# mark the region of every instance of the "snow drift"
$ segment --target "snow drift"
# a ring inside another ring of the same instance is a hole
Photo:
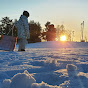
[[[40,43],[36,43],[28,44],[29,49],[30,48],[88,48],[88,42],[74,42],[60,41],[49,41],[47,42],[40,42],[42,43],[38,42]]]
[[[76,42],[62,42],[50,41],[50,42],[32,43],[27,45],[26,50],[25,52],[18,52],[18,44],[14,52],[2,51],[1,49],[0,54],[0,88],[88,88],[88,43],[83,43],[85,42],[80,43]]]

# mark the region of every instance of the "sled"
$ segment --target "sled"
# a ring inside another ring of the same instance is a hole
[[[17,40],[17,37],[10,36],[6,35],[2,35],[1,37],[0,44],[0,50],[13,51],[15,48]],[[12,30],[11,28],[10,32]]]
[[[17,38],[12,36],[4,35],[1,36],[0,45],[0,50],[13,51],[15,49]]]

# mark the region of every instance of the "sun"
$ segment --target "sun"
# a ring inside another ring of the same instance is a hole
[[[66,36],[64,35],[60,37],[60,41],[66,41]]]

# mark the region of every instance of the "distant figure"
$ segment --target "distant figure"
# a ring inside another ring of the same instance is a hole
[[[29,13],[26,11],[24,11],[22,15],[20,17],[18,21],[17,21],[15,25],[17,29],[17,36],[19,40],[19,46],[18,51],[25,51],[25,46],[27,42],[28,41],[26,40],[30,38],[29,29],[28,19],[27,18],[29,17]]]
[[[49,24],[51,25],[48,25],[48,30],[46,34],[46,37],[47,41],[55,41],[56,35],[56,29],[55,29],[53,24]]]

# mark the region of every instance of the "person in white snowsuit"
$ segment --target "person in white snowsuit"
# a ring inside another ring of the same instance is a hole
[[[29,14],[26,10],[25,12],[24,10],[23,15],[21,15],[19,20],[15,23],[15,25],[17,29],[17,36],[19,40],[19,46],[18,51],[25,51],[25,46],[27,42],[27,39],[31,38],[30,37],[29,28],[28,19],[27,19],[29,16]]]

